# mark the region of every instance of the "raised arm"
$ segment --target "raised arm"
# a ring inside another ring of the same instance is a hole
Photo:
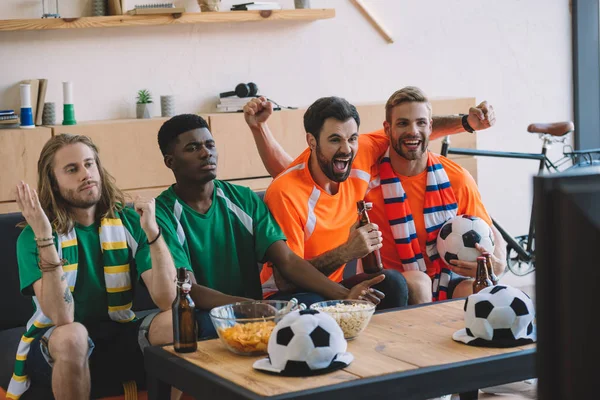
[[[268,101],[265,97],[253,98],[243,107],[245,119],[253,135],[255,143],[262,161],[269,174],[273,177],[275,177],[285,170],[289,164],[294,160],[281,146],[273,136],[267,124],[267,121],[273,111],[272,103]]]
[[[484,101],[477,106],[470,108],[467,119],[469,126],[475,131],[487,129],[495,124],[495,113],[492,105],[489,105],[487,101]],[[462,116],[433,116],[433,131],[430,138],[432,140],[440,138],[444,136],[465,132],[465,128],[462,123]]]
[[[176,271],[173,260],[156,221],[155,212],[155,199],[144,199],[138,196],[134,203],[134,209],[140,216],[140,224],[147,237],[152,267],[141,274],[141,276],[145,283],[152,299],[162,312],[170,309],[176,295],[176,286],[174,282],[176,275]]]
[[[27,222],[33,231],[38,249],[39,267],[42,273],[42,277],[33,283],[33,289],[43,312],[57,326],[65,325],[74,322],[74,308],[73,299],[54,243],[51,225],[41,206],[36,192],[22,181],[17,187],[17,204]]]

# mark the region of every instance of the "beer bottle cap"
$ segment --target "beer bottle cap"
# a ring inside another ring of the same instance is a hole
[[[183,283],[181,286],[181,287],[184,291],[189,292],[191,290],[191,286],[193,286],[189,283]]]

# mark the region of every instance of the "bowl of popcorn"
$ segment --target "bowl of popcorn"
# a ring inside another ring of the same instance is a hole
[[[376,306],[370,302],[362,300],[331,300],[312,304],[310,308],[326,313],[335,319],[342,330],[346,340],[350,340],[356,338],[367,326],[375,310]]]
[[[235,303],[214,308],[210,312],[210,317],[220,339],[227,349],[237,354],[250,356],[267,354],[267,348],[270,335],[276,324],[281,318],[292,310],[296,304],[288,301],[268,300]]]

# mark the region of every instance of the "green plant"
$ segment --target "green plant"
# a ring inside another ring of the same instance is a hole
[[[137,96],[137,104],[144,104],[153,103],[151,94],[148,90],[144,89],[138,91]]]

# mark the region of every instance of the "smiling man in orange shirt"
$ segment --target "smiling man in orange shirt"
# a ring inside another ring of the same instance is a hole
[[[276,219],[286,234],[291,249],[311,262],[315,267],[335,281],[341,282],[345,263],[353,259],[359,258],[381,247],[381,235],[376,223],[360,229],[351,226],[356,220],[356,201],[362,200],[369,186],[371,174],[377,175],[377,160],[389,146],[389,140],[383,133],[357,136],[358,125],[360,121],[354,107],[341,98],[321,98],[310,107],[304,117],[309,147],[280,174],[269,188],[265,199]],[[265,123],[271,113],[270,104],[260,97],[248,103],[245,108],[246,119],[253,133],[263,161],[272,175],[279,174],[290,158],[275,140]],[[280,296],[293,291],[267,267],[262,271],[263,291],[267,295],[282,291],[275,295]],[[484,129],[493,123],[493,114],[485,102],[476,108],[471,108],[469,117],[478,129]],[[444,117],[445,126],[437,132],[438,136],[463,131],[459,117]],[[394,278],[384,280],[389,284],[393,279],[399,288],[383,288],[387,295],[400,291],[403,297],[404,281],[389,269],[384,272]],[[338,101],[353,111],[344,113],[327,110]]]

